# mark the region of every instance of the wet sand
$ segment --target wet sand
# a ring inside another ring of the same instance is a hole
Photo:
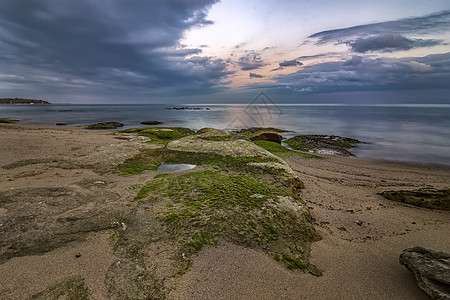
[[[429,299],[417,286],[413,274],[397,262],[402,249],[418,245],[450,253],[450,212],[426,209],[389,201],[377,194],[383,190],[404,189],[414,189],[429,186],[439,188],[450,187],[450,168],[350,158],[328,157],[322,160],[312,159],[287,159],[288,164],[306,184],[301,195],[310,207],[316,226],[324,239],[313,244],[311,252],[311,262],[324,272],[322,277],[317,277],[297,271],[289,271],[271,257],[262,252],[222,242],[216,247],[209,247],[195,257],[191,270],[180,278],[169,297],[177,299]],[[122,177],[112,174],[99,174],[85,168],[60,169],[50,161],[44,163],[49,157],[63,160],[69,158],[85,157],[100,148],[122,143],[109,131],[89,131],[77,128],[60,128],[18,125],[0,125],[0,191],[5,191],[26,186],[68,186],[85,179],[104,181],[124,200],[117,205],[126,203],[126,198],[135,192],[129,187],[141,182],[145,176]],[[96,299],[106,299],[106,289],[104,282],[108,266],[114,260],[114,255],[108,243],[108,231],[88,235],[87,240],[73,242],[41,255],[32,255],[14,258],[0,265],[0,299],[24,299],[55,284],[68,277],[79,276],[86,278],[86,284]],[[31,159],[40,159],[42,163],[25,165],[15,169],[5,169],[1,167],[17,162]],[[6,214],[5,208],[0,208],[0,218]],[[81,257],[75,258],[76,253],[82,253]]]

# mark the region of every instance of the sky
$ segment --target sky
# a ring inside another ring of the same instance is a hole
[[[278,102],[294,103],[311,102],[402,102],[435,103],[450,102],[450,2],[446,0],[358,0],[268,0],[264,1],[248,0],[166,0],[162,1],[146,0],[0,0],[0,97],[20,97],[46,100],[57,103],[246,103],[262,91]]]

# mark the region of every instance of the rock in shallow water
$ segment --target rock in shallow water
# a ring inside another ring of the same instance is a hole
[[[400,256],[400,263],[413,272],[420,288],[434,299],[450,299],[450,254],[435,251],[419,247],[413,247],[415,248],[405,249]]]
[[[98,123],[86,126],[86,129],[115,129],[119,127],[123,127],[124,125],[123,123],[117,122],[105,122],[101,123]]]

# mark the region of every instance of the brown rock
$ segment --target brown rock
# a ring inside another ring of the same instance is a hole
[[[254,141],[262,140],[275,142],[281,144],[281,137],[278,133],[277,131],[273,130],[263,130],[265,131],[261,131],[257,132],[251,136],[250,137],[251,140]]]

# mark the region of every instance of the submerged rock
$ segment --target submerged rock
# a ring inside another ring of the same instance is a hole
[[[422,189],[415,190],[386,191],[380,193],[385,199],[401,202],[425,208],[445,210],[450,210],[450,189],[421,188]]]
[[[115,129],[119,127],[123,127],[124,125],[123,123],[117,122],[104,122],[102,123],[98,123],[86,126],[85,128],[88,129]]]
[[[150,120],[146,121],[142,121],[141,124],[146,125],[154,125],[163,124],[163,122],[154,120]]]
[[[409,249],[405,249],[400,256],[400,263],[414,273],[419,287],[433,299],[450,299],[450,254],[442,252],[438,252],[420,247],[416,247]]]

